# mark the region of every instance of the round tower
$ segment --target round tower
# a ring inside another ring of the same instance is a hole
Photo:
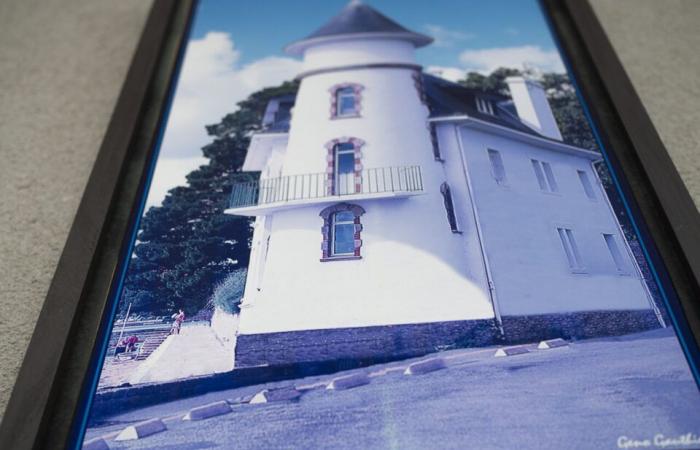
[[[449,211],[458,200],[464,209],[466,200],[450,199],[442,163],[436,159],[420,65],[415,61],[415,50],[432,42],[430,37],[408,30],[362,2],[352,1],[336,17],[308,37],[286,47],[286,52],[303,57],[303,69],[292,115],[287,146],[276,174],[261,186],[259,196],[273,199],[250,214],[265,215],[266,245],[252,259],[264,261],[264,268],[256,276],[260,281],[255,295],[247,295],[242,310],[236,356],[236,366],[363,357],[383,357],[425,353],[436,345],[448,344],[464,335],[488,334],[494,311],[475,268],[480,266],[468,258],[462,234],[472,226],[451,221]],[[272,337],[282,351],[266,350]]]

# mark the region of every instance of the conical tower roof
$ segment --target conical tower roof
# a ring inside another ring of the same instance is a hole
[[[286,51],[291,54],[301,54],[308,47],[322,42],[362,38],[389,38],[405,40],[413,43],[414,47],[421,47],[429,44],[434,40],[430,37],[407,29],[370,6],[365,4],[358,0],[353,0],[337,15],[313,33],[301,40],[293,43],[286,47]]]

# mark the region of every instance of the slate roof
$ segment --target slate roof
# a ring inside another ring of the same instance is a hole
[[[536,136],[544,137],[521,122],[517,115],[511,99],[505,96],[488,93],[475,89],[467,88],[459,84],[429,74],[423,73],[423,82],[431,117],[443,117],[465,115]],[[494,115],[480,112],[476,106],[476,97],[479,97],[491,101],[494,107]]]
[[[367,37],[383,37],[390,36],[410,41],[418,48],[429,44],[434,40],[426,35],[412,31],[395,22],[370,6],[359,1],[353,0],[337,15],[324,25],[314,32],[301,40],[290,44],[286,49],[288,53],[299,54],[310,44],[327,40],[360,35]]]

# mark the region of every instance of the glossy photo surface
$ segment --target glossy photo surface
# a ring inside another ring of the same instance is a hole
[[[566,448],[700,448],[700,390],[664,286],[660,285],[619,188],[598,135],[541,8],[535,0],[399,2],[394,0],[230,2],[201,0],[196,8],[133,241],[107,329],[78,448],[146,449],[397,448],[561,449]]]

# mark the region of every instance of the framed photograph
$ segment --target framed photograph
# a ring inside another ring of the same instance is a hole
[[[403,448],[555,449],[570,448],[700,448],[700,254],[698,213],[591,9],[585,1],[530,0],[401,2],[390,0],[229,2],[156,0],[84,196],[0,430],[0,448],[142,449]]]

